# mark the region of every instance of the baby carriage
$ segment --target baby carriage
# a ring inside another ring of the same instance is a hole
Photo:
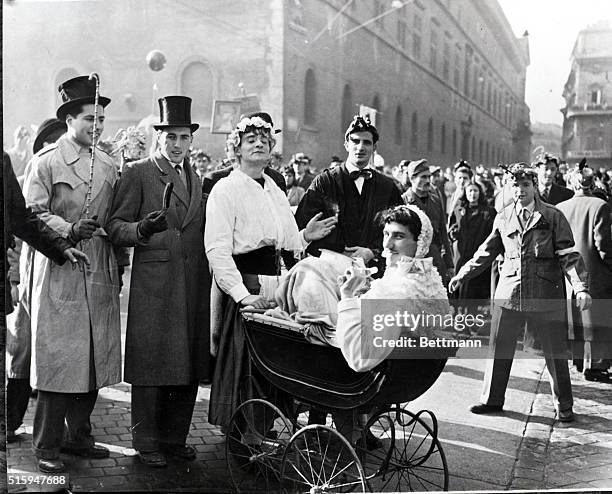
[[[448,466],[438,435],[437,419],[432,412],[425,410],[413,413],[400,404],[412,401],[428,390],[439,377],[452,350],[443,356],[437,348],[434,358],[427,358],[427,354],[416,355],[413,359],[388,359],[370,371],[357,373],[350,368],[338,348],[313,344],[304,336],[304,327],[293,322],[254,313],[244,313],[243,317],[246,339],[251,360],[259,375],[275,388],[292,397],[299,407],[289,411],[267,399],[255,398],[244,401],[233,415],[226,438],[226,457],[232,481],[237,491],[267,491],[323,493],[329,492],[404,491],[448,491]],[[315,407],[338,415],[357,410],[367,410],[369,419],[360,428],[361,439],[352,442],[332,424],[307,424],[302,406]]]

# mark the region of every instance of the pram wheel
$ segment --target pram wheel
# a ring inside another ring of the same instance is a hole
[[[368,475],[372,491],[448,491],[448,469],[446,459],[437,435],[437,422],[434,415],[427,410],[414,414],[396,405],[380,411],[369,420],[366,426],[383,444],[382,448],[372,451],[363,452],[364,466],[367,472],[369,466],[379,467],[378,471],[373,477]],[[391,422],[394,427],[387,427]]]
[[[283,485],[288,492],[326,493],[339,492],[366,491],[365,473],[356,452],[348,441],[336,430],[327,426],[317,424],[313,424],[300,429],[291,439],[287,447],[282,461],[281,474]]]
[[[233,415],[229,425],[226,440],[226,459],[232,483],[237,492],[260,490],[267,492],[278,490],[280,486],[280,465],[283,454],[292,434],[292,425],[277,407],[264,400],[258,399],[251,399],[239,406]]]

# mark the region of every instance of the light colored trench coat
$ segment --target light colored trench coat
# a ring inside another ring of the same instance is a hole
[[[38,252],[34,255],[28,274],[32,286],[31,297],[32,349],[31,384],[33,388],[50,392],[80,393],[121,382],[120,312],[119,303],[120,283],[115,255],[111,244],[104,230],[99,228],[91,240],[79,243],[78,247],[86,253],[91,262],[90,268],[73,268],[69,261],[60,267]],[[80,147],[64,135],[56,143],[45,148],[34,158],[24,186],[25,203],[40,214],[40,218],[67,239],[72,223],[82,217],[88,188],[90,161],[88,149]],[[101,150],[96,151],[89,218],[97,215],[99,224],[105,224],[110,209],[117,172],[111,158]],[[90,381],[90,353],[92,349],[95,372],[95,386]]]

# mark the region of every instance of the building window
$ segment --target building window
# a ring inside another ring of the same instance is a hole
[[[428,122],[427,133],[427,150],[429,151],[433,151],[434,131],[433,122],[433,118],[430,118]]]
[[[489,142],[487,140],[485,147],[485,160],[486,164],[490,164],[490,156],[489,152],[490,152],[489,146]]]
[[[474,61],[473,72],[473,80],[472,97],[474,101],[478,101],[478,94],[480,81],[479,80],[479,69],[476,61]]]
[[[214,97],[213,84],[213,75],[208,65],[202,62],[192,62],[186,66],[181,75],[180,84],[181,94],[188,95],[192,100],[192,104],[191,111],[193,120],[202,123],[209,123],[212,115],[212,105]]]
[[[450,44],[448,40],[445,40],[444,44],[443,55],[443,60],[442,75],[444,80],[448,81],[450,73]]]
[[[457,133],[456,129],[453,129],[452,134],[452,157],[453,159],[456,158],[457,154]]]
[[[418,117],[416,112],[413,112],[411,122],[411,148],[416,151],[418,147]]]
[[[397,20],[397,38],[399,46],[403,49],[405,49],[406,45],[406,24],[403,19],[399,18]]]
[[[352,90],[349,84],[345,84],[342,95],[341,122],[341,132],[343,136],[354,115],[353,104]]]
[[[598,89],[590,91],[589,97],[589,101],[591,105],[600,105],[601,103],[601,99],[602,93],[601,89]]]
[[[490,78],[487,82],[487,111],[491,112],[492,98],[492,90]]]
[[[443,123],[441,127],[440,146],[440,151],[443,156],[446,152],[446,127],[444,123]]]
[[[421,48],[422,26],[422,22],[421,17],[417,14],[415,14],[413,20],[413,37],[412,54],[415,59],[421,59]]]
[[[433,72],[437,72],[437,54],[439,49],[439,45],[438,34],[436,25],[432,22],[431,26],[430,41],[430,67]]]
[[[483,163],[484,157],[484,148],[483,141],[482,138],[479,142],[479,146],[478,161],[480,164]]]
[[[395,118],[395,130],[394,141],[396,145],[401,145],[403,136],[403,118],[401,106],[398,105],[396,109]]]
[[[472,57],[473,51],[471,47],[466,45],[465,55],[464,74],[464,93],[466,97],[469,97],[470,87],[470,78],[472,67]]]
[[[316,125],[316,81],[313,69],[308,69],[306,72],[304,82],[304,124],[312,126]]]
[[[476,141],[475,136],[472,136],[471,145],[471,157],[472,161],[475,161],[476,159]]]

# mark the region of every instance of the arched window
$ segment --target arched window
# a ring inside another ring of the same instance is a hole
[[[342,97],[341,120],[341,132],[343,136],[354,115],[353,107],[353,103],[352,90],[349,84],[346,84],[344,87]]]
[[[427,150],[429,151],[433,151],[434,130],[433,127],[433,118],[430,118],[428,122],[427,133]]]
[[[192,105],[191,109],[192,115],[192,120],[201,124],[206,123],[210,123],[212,112],[212,106],[214,97],[213,86],[213,75],[208,65],[202,62],[197,61],[189,64],[185,67],[181,75],[180,84],[180,88],[181,94],[192,98]]]
[[[411,122],[411,147],[413,150],[417,150],[418,146],[418,117],[416,112],[413,112]]]
[[[446,127],[444,123],[443,123],[441,127],[440,146],[440,151],[443,156],[446,152]]]
[[[61,97],[58,91],[60,85],[68,80],[78,76],[79,74],[75,69],[71,68],[65,68],[60,70],[56,77],[55,81],[55,85],[53,89],[56,100],[58,104],[57,106],[62,103]]]
[[[394,141],[396,145],[401,145],[403,136],[403,117],[402,110],[399,104],[396,109],[395,118],[395,128]]]
[[[457,156],[457,130],[454,128],[453,127],[452,134],[452,157],[454,160]]]
[[[314,72],[312,69],[307,69],[304,82],[304,124],[313,126],[316,122],[316,82]]]

